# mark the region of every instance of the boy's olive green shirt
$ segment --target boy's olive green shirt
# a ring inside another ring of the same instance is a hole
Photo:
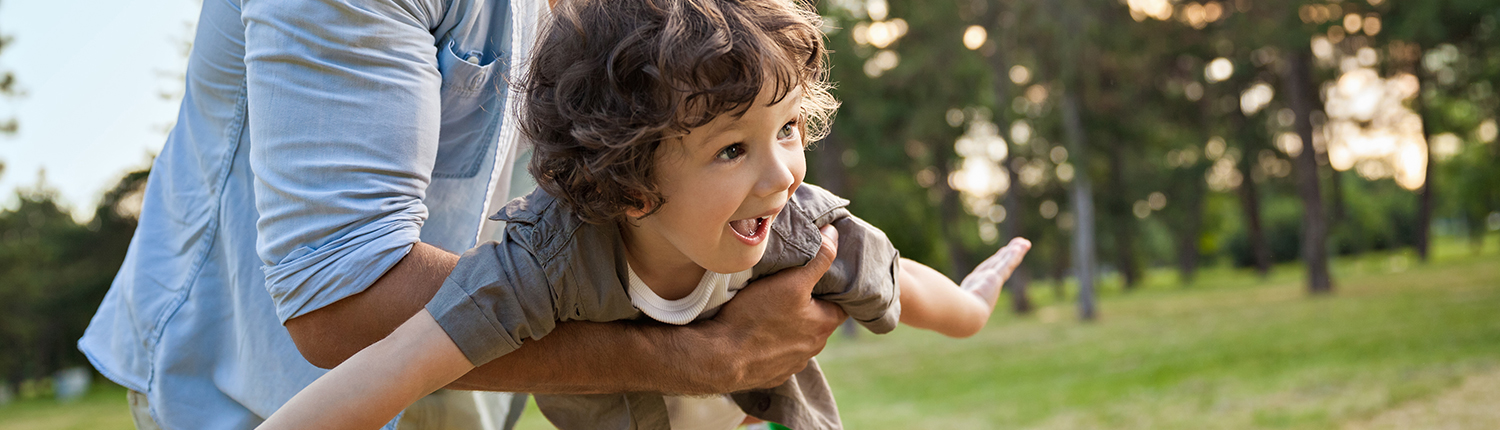
[[[503,240],[479,246],[465,253],[426,309],[476,367],[518,348],[524,340],[543,338],[561,321],[610,321],[649,318],[632,305],[627,289],[627,271],[624,244],[616,225],[587,224],[541,189],[513,201],[490,219],[508,222]],[[752,270],[752,280],[810,262],[821,245],[820,227],[831,224],[840,232],[836,261],[814,287],[813,296],[840,305],[849,315],[874,333],[887,333],[899,323],[900,304],[896,275],[898,254],[883,232],[847,212],[847,201],[813,185],[802,184],[773,223],[764,256]],[[670,429],[661,394],[632,393],[599,395],[537,395],[537,403],[545,415],[562,429]],[[799,430],[842,428],[834,401],[815,361],[780,387],[731,394],[747,414]]]

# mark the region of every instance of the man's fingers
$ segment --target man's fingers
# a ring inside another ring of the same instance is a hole
[[[834,262],[834,256],[838,256],[838,230],[829,224],[818,230],[823,238],[822,246],[817,247],[817,255],[813,255],[813,261],[807,263],[807,267],[817,273],[817,277],[821,277]],[[828,333],[832,333],[847,316],[843,311],[843,307],[839,307],[827,301],[815,300],[813,302],[824,321],[832,321],[832,328],[829,328]]]
[[[743,363],[736,366],[738,373],[744,375],[736,389],[762,384],[768,387],[778,385],[806,366],[807,359],[818,353],[826,344],[827,337],[833,333],[846,317],[842,309],[835,305],[812,297],[813,287],[830,267],[836,254],[838,234],[831,226],[822,230],[821,248],[811,261],[803,267],[788,269],[749,285],[724,307],[714,319],[737,328],[738,349],[743,350]]]
[[[765,389],[774,388],[781,385],[806,368],[806,360],[805,362],[795,370],[778,376],[761,384],[756,388]]]
[[[831,302],[814,299],[813,303],[816,309],[816,315],[823,323],[823,332],[830,334],[839,327],[848,316],[846,312],[840,307]]]
[[[791,268],[779,272],[766,278],[778,284],[789,284],[806,290],[800,295],[810,295],[812,288],[816,283],[818,279],[822,277],[831,265],[836,255],[838,239],[838,231],[831,226],[825,226],[822,230],[822,242],[819,250],[812,260],[804,266]]]

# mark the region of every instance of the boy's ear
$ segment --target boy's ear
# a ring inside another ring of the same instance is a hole
[[[630,218],[634,219],[638,219],[644,217],[650,211],[643,208],[630,208],[625,211],[625,215]]]
[[[654,210],[654,206],[651,200],[644,198],[633,192],[632,195],[634,195],[641,204],[640,207],[633,207],[628,209],[623,213],[628,217],[634,219],[639,219],[648,215]]]

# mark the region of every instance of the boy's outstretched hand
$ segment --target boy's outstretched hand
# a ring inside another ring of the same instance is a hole
[[[1012,239],[1009,243],[979,265],[960,283],[960,288],[981,297],[989,305],[992,310],[1004,283],[1013,273],[1031,247],[1029,240],[1017,237]]]
[[[900,288],[901,322],[909,326],[935,331],[950,337],[961,338],[972,336],[984,327],[993,312],[998,295],[1004,283],[1016,269],[1031,246],[1027,239],[1016,238],[978,266],[958,285],[941,273],[923,264],[902,258],[898,277]]]

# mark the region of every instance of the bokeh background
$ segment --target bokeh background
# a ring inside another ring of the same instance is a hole
[[[959,277],[1014,235],[1036,243],[987,329],[972,339],[956,340],[908,329],[880,337],[854,331],[834,338],[821,357],[849,429],[1123,428],[1500,428],[1500,226],[1500,95],[1500,0],[1050,0],[826,0],[820,1],[841,107],[831,136],[809,151],[809,180],[852,199],[852,211],[885,230],[903,254]],[[63,6],[39,0],[2,0],[0,4],[0,164],[0,271],[0,429],[130,428],[123,390],[94,375],[73,345],[108,286],[132,233],[150,158],[170,128],[198,4],[190,0],[84,0]],[[522,428],[548,428],[538,414],[529,413]]]

